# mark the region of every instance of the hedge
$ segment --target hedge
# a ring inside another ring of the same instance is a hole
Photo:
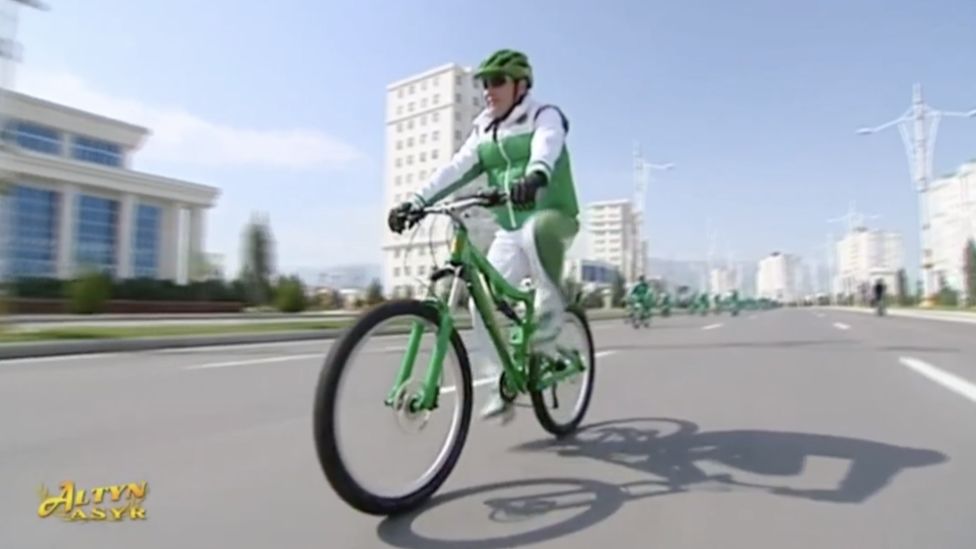
[[[171,281],[146,278],[110,280],[109,294],[112,299],[142,301],[190,301],[245,302],[246,298],[243,284],[237,281],[228,283],[218,280],[192,282],[186,285],[179,285]],[[12,297],[31,298],[61,299],[69,296],[71,285],[76,281],[51,278],[23,278],[13,281],[8,285]]]

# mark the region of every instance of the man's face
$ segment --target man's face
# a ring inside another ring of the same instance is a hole
[[[484,98],[489,108],[494,116],[499,116],[505,113],[512,107],[516,100],[517,96],[517,84],[511,79],[502,75],[497,75],[493,76],[487,76],[482,80]]]

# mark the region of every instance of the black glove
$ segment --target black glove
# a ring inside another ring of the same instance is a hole
[[[406,227],[409,219],[409,215],[416,208],[412,202],[404,202],[399,205],[391,209],[388,215],[388,226],[393,233],[401,234]]]
[[[537,191],[548,184],[547,177],[541,172],[536,171],[529,174],[515,184],[511,186],[510,193],[511,202],[516,209],[522,210],[533,209]]]

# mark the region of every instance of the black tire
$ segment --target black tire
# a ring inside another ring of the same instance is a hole
[[[434,494],[448,477],[460,457],[470,425],[473,400],[473,390],[469,360],[462,340],[456,330],[451,334],[450,343],[457,357],[460,370],[461,412],[460,425],[455,439],[442,466],[427,482],[408,494],[398,497],[383,497],[370,492],[357,483],[343,461],[336,442],[335,407],[336,394],[349,357],[361,339],[379,324],[395,317],[404,316],[419,317],[437,324],[439,317],[438,310],[417,300],[395,300],[380,305],[368,312],[333,345],[322,368],[315,394],[313,421],[314,439],[319,462],[330,485],[345,502],[361,512],[373,515],[390,516],[410,511],[421,505]]]
[[[585,383],[587,384],[583,391],[582,402],[577,413],[570,422],[563,424],[557,423],[551,415],[546,403],[544,391],[529,391],[533,407],[536,417],[543,429],[559,438],[569,435],[576,431],[585,416],[589,406],[595,381],[595,352],[591,330],[584,312],[575,306],[567,309],[567,314],[576,318],[581,324],[586,337],[588,366],[589,370]],[[539,378],[538,365],[534,360],[530,366],[530,381]]]

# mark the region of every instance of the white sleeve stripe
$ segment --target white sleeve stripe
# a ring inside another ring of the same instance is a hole
[[[529,166],[540,165],[545,167],[547,177],[550,175],[563,151],[566,134],[561,113],[555,108],[547,108],[536,113],[535,128],[532,140]]]

